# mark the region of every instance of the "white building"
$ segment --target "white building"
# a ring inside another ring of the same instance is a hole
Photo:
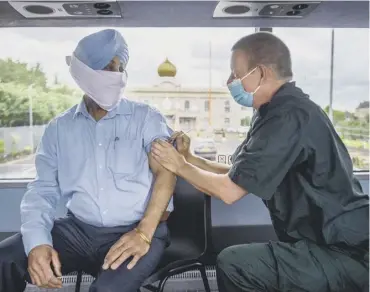
[[[210,89],[206,88],[184,87],[177,83],[176,78],[176,68],[168,59],[158,67],[159,80],[158,84],[150,87],[143,87],[131,88],[126,92],[127,98],[147,103],[157,109],[166,116],[169,125],[176,130],[187,130],[208,131],[213,129],[236,130],[245,124],[241,121],[247,117],[250,119],[253,113],[252,109],[248,108],[242,107],[233,101],[227,88],[214,88]]]

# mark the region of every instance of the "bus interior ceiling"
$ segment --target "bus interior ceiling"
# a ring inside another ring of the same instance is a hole
[[[78,26],[83,27],[95,26],[140,27],[314,27],[327,28],[331,27],[338,28],[364,28],[369,27],[369,2],[365,0],[363,1],[316,1],[320,4],[305,17],[289,18],[285,17],[281,18],[267,17],[234,17],[214,18],[213,13],[219,1],[118,1],[119,6],[122,17],[114,18],[99,17],[95,18],[66,17],[34,18],[26,18],[14,9],[8,1],[0,1],[0,27],[74,27]],[[259,3],[282,3],[288,1],[259,1]],[[75,1],[64,1],[65,3],[72,2],[78,3],[89,2],[99,2],[97,1]],[[299,0],[288,2],[305,3],[315,2]],[[26,2],[35,3],[42,3],[43,1],[29,1]]]

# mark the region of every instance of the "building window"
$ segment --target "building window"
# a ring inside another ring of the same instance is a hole
[[[240,124],[240,126],[249,126],[251,121],[250,117],[246,117],[243,119],[241,119]]]
[[[229,118],[225,118],[224,121],[225,125],[229,125],[230,123],[230,119]]]
[[[225,101],[225,105],[224,109],[225,113],[229,113],[230,111],[230,101]]]
[[[205,100],[204,107],[205,112],[208,112],[209,110],[209,101],[207,100],[206,102]]]
[[[187,100],[186,100],[184,105],[185,111],[189,111],[190,109],[190,102]]]

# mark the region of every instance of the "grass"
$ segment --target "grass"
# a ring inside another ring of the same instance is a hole
[[[365,149],[369,149],[369,142],[358,140],[356,140],[342,139],[343,143],[348,147],[358,148]]]

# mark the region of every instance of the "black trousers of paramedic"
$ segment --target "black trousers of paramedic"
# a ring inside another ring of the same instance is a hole
[[[52,231],[53,245],[58,253],[62,266],[62,273],[67,274],[74,271],[81,270],[97,278],[91,286],[89,292],[130,292],[137,291],[140,287],[143,281],[153,272],[158,264],[165,249],[169,242],[169,237],[166,223],[160,223],[155,233],[149,252],[142,258],[132,270],[127,269],[128,261],[124,263],[116,270],[110,270],[104,271],[101,269],[105,255],[113,244],[124,234],[135,228],[135,226],[113,227],[108,228],[104,227],[96,227],[83,223],[72,215],[62,219],[56,220]],[[5,240],[0,243],[0,292],[23,292],[26,286],[26,281],[30,283],[30,279],[27,269],[27,259],[24,249],[21,235],[18,234]]]
[[[362,250],[318,246],[310,242],[304,241],[293,243],[274,242],[263,244],[252,244],[229,247],[219,254],[217,264],[217,279],[220,292],[252,291],[277,292],[297,292],[301,291],[310,292],[365,292],[369,291],[369,262],[367,246]]]

